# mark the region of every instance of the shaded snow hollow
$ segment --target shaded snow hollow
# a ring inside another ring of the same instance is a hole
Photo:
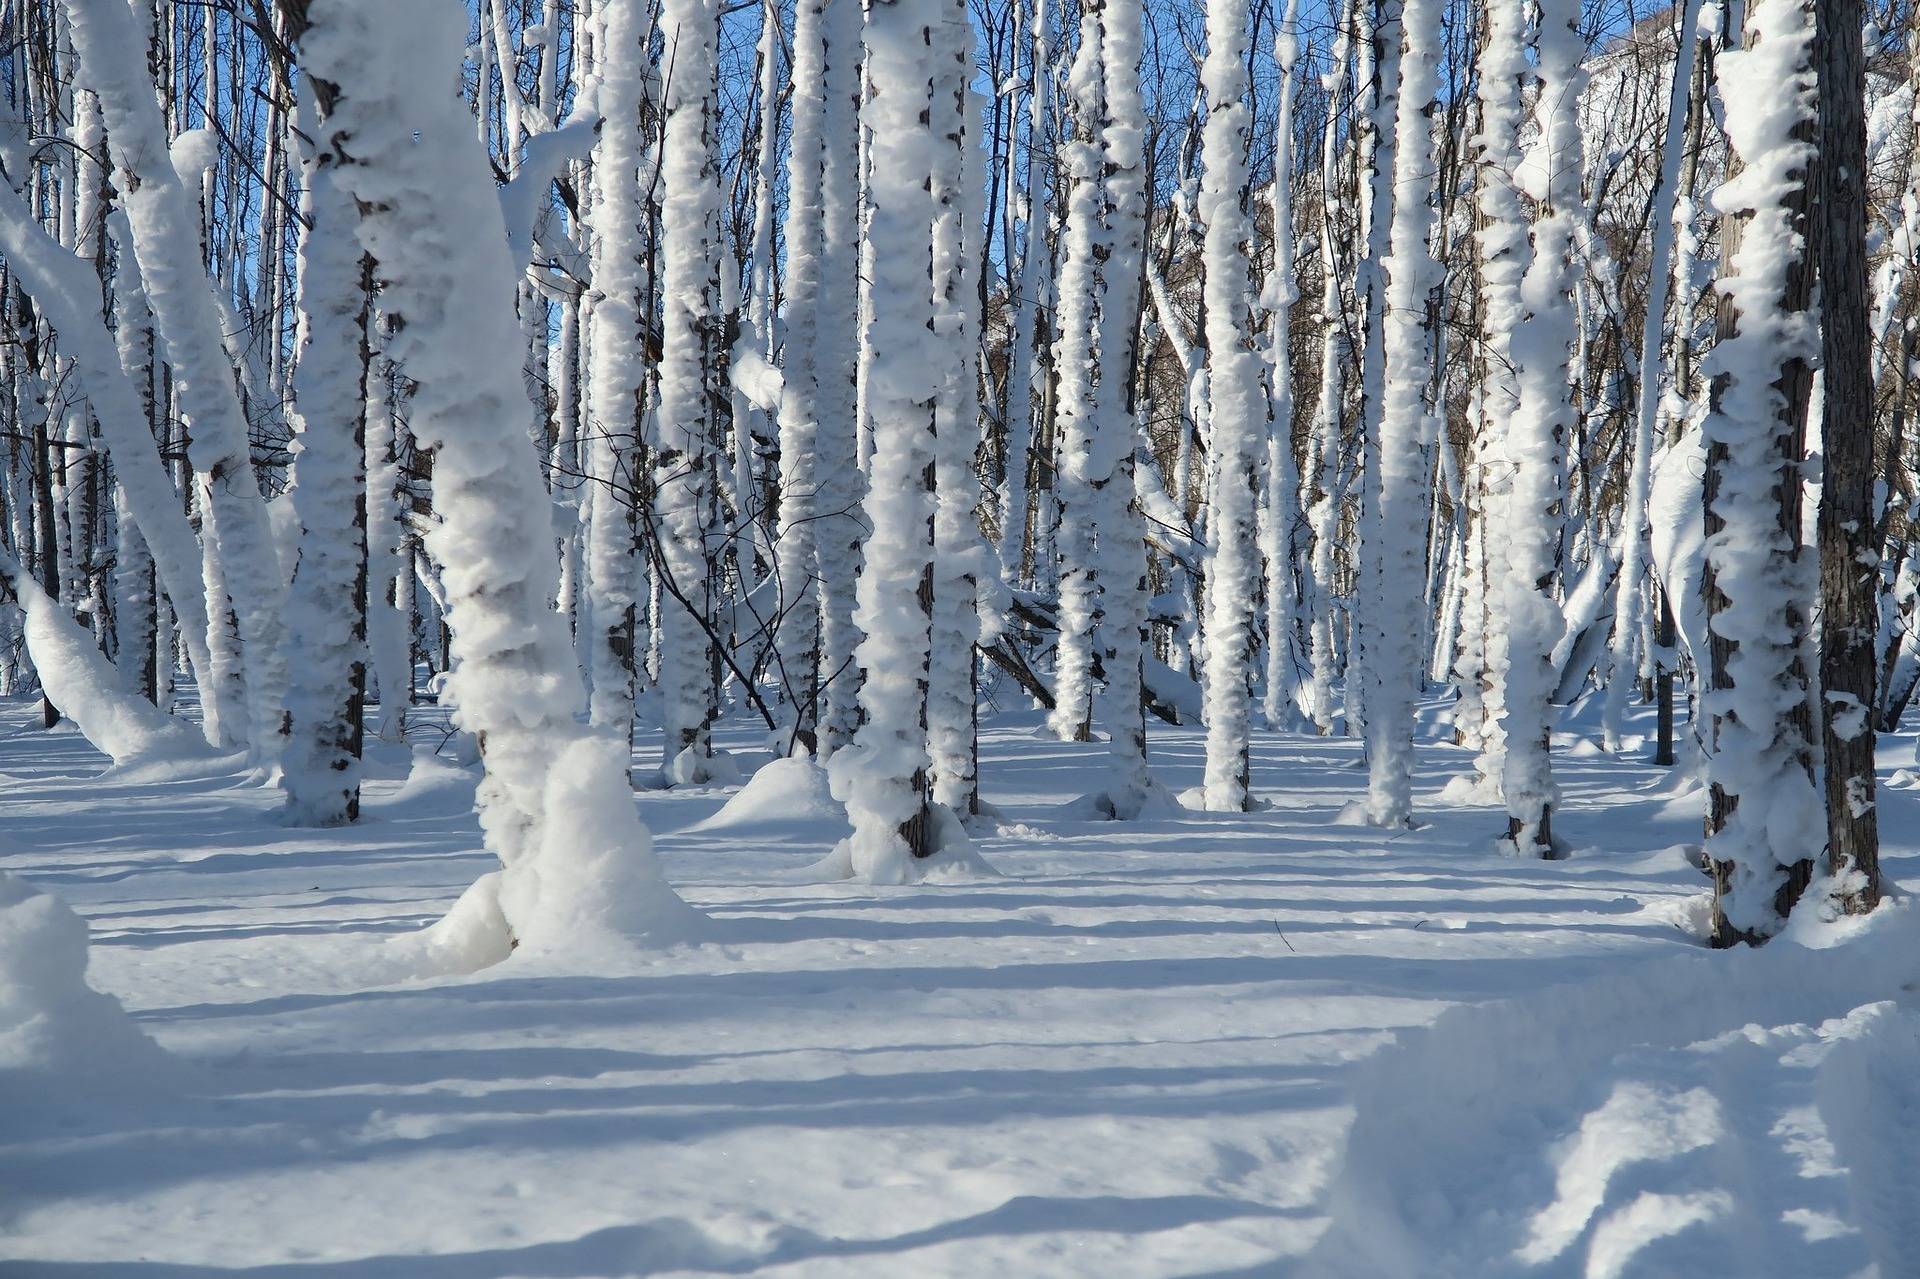
[[[1106,778],[1105,746],[1037,738],[1035,714],[982,725],[984,793],[1001,815],[972,838],[999,878],[874,889],[809,872],[846,828],[816,768],[802,761],[764,767],[742,788],[642,793],[638,801],[668,875],[713,920],[708,941],[571,971],[521,955],[471,977],[404,980],[392,958],[489,870],[468,805],[473,774],[432,753],[441,733],[420,717],[419,754],[373,745],[364,819],[356,828],[294,831],[275,820],[278,795],[244,776],[111,775],[77,734],[37,732],[25,707],[0,707],[0,770],[11,782],[4,871],[59,895],[92,925],[91,994],[79,983],[77,923],[46,896],[7,898],[0,920],[55,966],[7,973],[9,1007],[81,1009],[34,1059],[114,1067],[91,1093],[0,1114],[0,1273],[115,1279],[285,1267],[331,1276],[473,1277],[762,1274],[784,1276],[1601,1276],[1902,1274],[1886,1257],[1911,1258],[1920,1059],[1909,987],[1918,978],[1913,917],[1897,908],[1842,945],[1831,929],[1800,927],[1759,953],[1707,954],[1691,932],[1704,882],[1688,860],[1700,809],[1653,768],[1555,743],[1569,861],[1545,863],[1494,854],[1499,810],[1437,795],[1471,760],[1423,709],[1411,832],[1333,826],[1365,784],[1351,741],[1255,735],[1255,814],[1157,810],[1136,824],[1092,820],[1072,804]],[[1200,733],[1154,727],[1154,775],[1175,792],[1201,780]],[[156,1058],[134,1023],[172,1055],[187,1082],[165,1093],[134,1088]],[[1912,828],[1920,793],[1884,794],[1889,840]],[[1889,844],[1890,873],[1911,878],[1915,848]],[[720,744],[751,755],[749,729],[723,725]]]

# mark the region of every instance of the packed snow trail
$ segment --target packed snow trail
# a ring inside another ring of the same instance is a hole
[[[1661,771],[1601,754],[1595,712],[1555,743],[1574,856],[1556,863],[1496,856],[1502,810],[1448,806],[1438,791],[1472,763],[1423,707],[1414,798],[1428,825],[1395,833],[1330,824],[1366,784],[1351,740],[1253,735],[1254,813],[1153,812],[1130,824],[1079,819],[1064,806],[1104,777],[1106,746],[1044,740],[1036,712],[984,724],[982,791],[1006,816],[976,842],[1005,877],[968,884],[885,888],[805,882],[803,868],[847,829],[815,764],[787,760],[738,789],[688,788],[640,798],[669,879],[716,920],[717,939],[581,975],[522,961],[472,977],[405,981],[384,941],[413,934],[491,865],[471,813],[475,775],[443,757],[431,707],[412,718],[414,757],[373,744],[358,827],[294,831],[274,821],[275,794],[241,776],[141,781],[115,776],[71,728],[39,732],[28,704],[0,707],[9,840],[0,868],[66,899],[93,925],[90,978],[192,1074],[180,1096],[128,1107],[51,1107],[33,1127],[0,1126],[0,1275],[141,1279],[247,1270],[319,1276],[491,1279],[528,1275],[1025,1276],[1307,1275],[1352,1234],[1346,1185],[1372,1174],[1395,1215],[1422,1201],[1471,1208],[1486,1170],[1522,1180],[1529,1194],[1498,1205],[1509,1232],[1395,1216],[1447,1274],[1579,1275],[1602,1225],[1661,1175],[1752,1163],[1750,1186],[1700,1183],[1735,1197],[1731,1214],[1663,1245],[1692,1248],[1778,1201],[1800,1164],[1767,1129],[1783,1113],[1824,1129],[1838,1158],[1885,1172],[1888,1203],[1912,1188],[1899,1153],[1915,1136],[1914,1059],[1885,974],[1832,1003],[1809,968],[1784,1001],[1751,1014],[1769,1028],[1758,1048],[1737,1042],[1746,999],[1712,1011],[1674,986],[1664,1021],[1618,997],[1697,968],[1760,975],[1791,967],[1788,949],[1709,956],[1690,933],[1706,882],[1680,846],[1698,842],[1698,796],[1672,798]],[[1729,1137],[1599,1180],[1567,1158],[1596,1115],[1649,1123],[1698,1088],[1714,1095]],[[1495,1114],[1461,1147],[1445,1143],[1447,1117],[1392,1109],[1379,1088],[1410,1062],[1423,1089],[1539,1099],[1517,1126]],[[1855,1222],[1859,1236],[1779,1256],[1784,1264],[1882,1245],[1897,1215],[1849,1208],[1841,1178],[1826,1178],[1806,1207]],[[1202,734],[1154,727],[1155,773],[1177,790],[1201,781]],[[1396,1114],[1408,1118],[1404,1168],[1387,1176],[1368,1154]],[[1512,1000],[1442,1020],[1434,1033],[1362,1063],[1458,1004]],[[1913,829],[1914,792],[1888,790],[1888,831]],[[758,764],[750,730],[723,725],[716,744]],[[1890,876],[1914,876],[1914,848],[1891,846]],[[1541,1217],[1540,1262],[1512,1262]],[[1431,1049],[1480,1025],[1472,1050]],[[1884,1106],[1846,1108],[1866,1080]],[[1566,1032],[1511,1051],[1536,1024]],[[1630,1257],[1622,1275],[1670,1274]]]

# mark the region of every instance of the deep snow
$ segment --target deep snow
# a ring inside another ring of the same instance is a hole
[[[1920,1256],[1911,1147],[1920,1130],[1920,1038],[1911,1001],[1920,948],[1898,907],[1843,949],[1807,952],[1833,930],[1794,930],[1761,953],[1708,954],[1689,932],[1705,882],[1681,846],[1698,843],[1698,795],[1674,798],[1657,768],[1604,758],[1585,736],[1555,742],[1569,860],[1547,863],[1497,855],[1502,812],[1440,805],[1438,789],[1472,764],[1422,710],[1413,831],[1334,825],[1366,783],[1352,741],[1255,734],[1255,814],[1159,811],[1134,824],[1079,820],[1063,805],[1099,784],[1107,747],[1046,739],[1037,714],[999,716],[982,727],[982,791],[1004,816],[974,840],[1000,877],[905,888],[805,882],[804,869],[847,833],[818,777],[791,763],[739,788],[645,792],[638,802],[673,884],[717,919],[711,942],[567,974],[521,959],[465,979],[407,980],[403,936],[433,921],[484,871],[469,773],[433,752],[443,733],[420,715],[407,754],[375,745],[358,828],[296,831],[276,824],[277,791],[209,766],[117,778],[70,728],[38,732],[29,706],[0,706],[6,833],[0,868],[67,900],[93,927],[91,979],[186,1067],[160,1091],[143,1065],[108,1094],[0,1109],[0,1275],[258,1275],[454,1277],[641,1275],[1653,1275],[1861,1273],[1879,1248]],[[1203,737],[1162,728],[1150,741],[1155,777],[1177,793],[1201,780]],[[1918,801],[1889,788],[1883,828],[1896,845]],[[765,760],[747,736],[720,733],[746,771]],[[1890,876],[1912,878],[1915,849],[1893,846]],[[1885,742],[1886,764],[1911,758],[1910,737]]]

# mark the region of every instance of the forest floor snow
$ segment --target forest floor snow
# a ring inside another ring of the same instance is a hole
[[[1673,794],[1664,769],[1604,756],[1577,734],[1556,743],[1568,861],[1522,861],[1494,851],[1501,815],[1438,797],[1470,759],[1437,739],[1419,749],[1418,829],[1386,833],[1334,823],[1365,785],[1354,742],[1260,733],[1254,745],[1255,814],[1160,813],[1128,825],[1078,819],[1070,801],[1100,786],[1104,747],[1046,740],[1029,713],[982,726],[983,792],[1000,814],[974,841],[1001,877],[899,889],[805,882],[804,871],[844,833],[831,803],[800,769],[729,787],[639,795],[671,880],[718,921],[715,939],[585,975],[509,963],[470,977],[399,981],[380,943],[430,922],[488,868],[470,809],[474,775],[433,753],[441,734],[423,725],[414,751],[376,747],[358,827],[314,832],[277,824],[277,791],[206,766],[118,779],[70,728],[45,733],[15,704],[0,709],[0,866],[70,902],[92,925],[91,979],[187,1068],[176,1087],[0,1113],[0,1275],[131,1279],[227,1274],[425,1279],[643,1275],[1177,1276],[1855,1275],[1882,1257],[1920,1255],[1920,1186],[1910,1152],[1920,1137],[1919,954],[1911,912],[1897,907],[1837,947],[1843,929],[1807,928],[1759,953],[1708,954],[1696,937],[1705,879],[1689,862],[1702,797]],[[1891,879],[1918,875],[1915,792],[1887,789],[1881,813]],[[1176,793],[1199,781],[1202,734],[1155,727],[1155,776]],[[1886,771],[1913,758],[1911,738],[1884,743]],[[746,768],[762,761],[744,728],[728,741]]]

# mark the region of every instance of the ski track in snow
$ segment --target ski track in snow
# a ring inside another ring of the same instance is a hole
[[[1556,741],[1568,862],[1520,861],[1494,852],[1500,811],[1440,805],[1435,793],[1472,764],[1422,709],[1412,832],[1335,825],[1367,780],[1352,740],[1255,735],[1256,814],[1175,813],[1121,825],[1071,820],[1060,807],[1102,783],[1107,747],[1046,740],[1026,712],[982,725],[982,789],[1004,821],[975,842],[1003,878],[899,889],[804,882],[801,871],[846,831],[803,785],[765,788],[784,809],[711,821],[731,792],[717,788],[639,796],[670,879],[721,923],[718,940],[581,976],[514,962],[470,978],[395,983],[381,972],[380,941],[432,921],[483,871],[468,772],[372,743],[360,827],[295,831],[276,824],[279,791],[205,766],[116,780],[70,727],[42,734],[11,704],[0,709],[1,866],[62,897],[92,922],[92,979],[192,1070],[187,1090],[160,1103],[50,1105],[0,1124],[0,1275],[143,1279],[214,1274],[490,1279],[617,1275],[1365,1275],[1394,1279],[1393,1249],[1408,1243],[1423,1275],[1707,1275],[1705,1245],[1785,1204],[1806,1216],[1761,1222],[1760,1274],[1852,1274],[1875,1247],[1915,1249],[1910,1139],[1920,1121],[1920,1038],[1893,976],[1844,999],[1803,982],[1758,1040],[1736,1034],[1766,1000],[1696,998],[1749,956],[1708,956],[1680,925],[1705,883],[1675,846],[1698,841],[1698,801],[1659,788],[1665,771]],[[1201,779],[1202,730],[1157,730],[1149,743],[1156,778],[1177,793]],[[1823,1131],[1834,1161],[1883,1174],[1876,1201],[1851,1205],[1842,1170],[1816,1174]],[[1907,830],[1913,792],[1886,790],[1882,830]],[[1404,1038],[1454,1005],[1512,999]],[[1913,849],[1890,847],[1890,878],[1914,873]],[[760,761],[744,732],[717,735],[748,764]],[[422,721],[413,745],[430,753],[441,733]]]

